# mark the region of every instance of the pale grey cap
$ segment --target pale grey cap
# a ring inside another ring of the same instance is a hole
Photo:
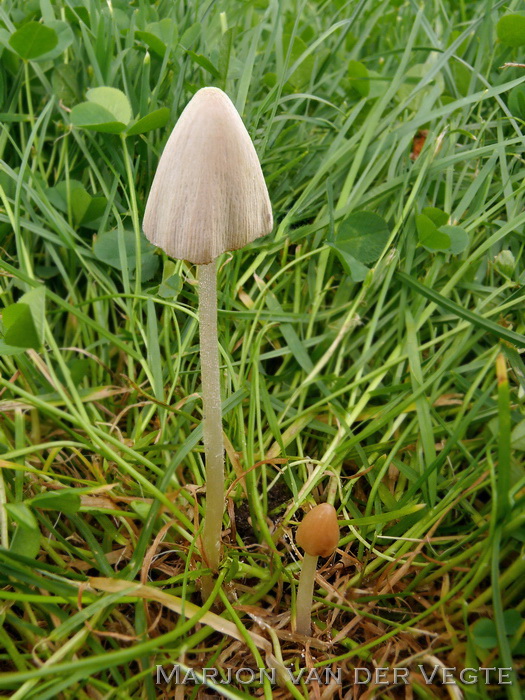
[[[199,90],[186,106],[172,132],[161,156],[147,202],[143,224],[144,232],[150,241],[161,248],[170,256],[197,264],[208,264],[224,251],[238,249],[271,231],[273,226],[271,204],[259,161],[255,148],[238,112],[228,96],[221,89],[210,87]]]

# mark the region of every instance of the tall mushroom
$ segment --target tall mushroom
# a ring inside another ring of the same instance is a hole
[[[305,515],[297,530],[296,537],[296,544],[305,550],[302,564],[296,601],[296,632],[305,635],[311,635],[311,613],[315,575],[319,556],[327,557],[332,555],[336,548],[339,540],[339,527],[335,508],[330,503],[324,503],[316,506]]]
[[[270,200],[255,148],[238,112],[228,96],[218,88],[208,87],[198,91],[184,109],[170,136],[160,159],[146,205],[143,228],[148,239],[172,257],[198,264],[200,346],[201,360],[204,448],[206,472],[206,506],[202,539],[205,559],[212,570],[217,570],[220,562],[221,531],[224,508],[224,447],[223,443],[217,320],[216,258],[224,252],[241,248],[272,230],[273,224]]]

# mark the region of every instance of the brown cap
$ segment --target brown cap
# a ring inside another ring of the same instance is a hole
[[[324,503],[316,506],[305,515],[297,530],[296,537],[296,542],[308,555],[327,557],[331,555],[337,547],[339,540],[339,527],[335,508],[330,503]]]
[[[226,94],[218,88],[208,87],[198,91],[186,106],[172,132],[161,156],[147,202],[143,224],[144,231],[148,239],[171,256],[198,264],[210,263],[223,252],[240,248],[272,230],[273,222],[270,200],[255,148],[238,112]]]

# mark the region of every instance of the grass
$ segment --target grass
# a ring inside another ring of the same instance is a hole
[[[518,3],[308,2],[163,2],[12,2],[0,7],[2,127],[0,134],[0,289],[4,329],[0,360],[0,519],[0,690],[11,698],[120,698],[198,697],[199,686],[156,685],[155,666],[230,669],[278,666],[342,669],[343,686],[320,686],[318,697],[411,697],[520,698],[524,647],[524,396],[524,124],[509,100],[525,79],[522,68],[500,66],[523,58],[496,38],[498,18],[522,7]],[[232,97],[254,139],[270,191],[276,222],[274,234],[219,261],[219,319],[229,495],[223,533],[225,558],[212,598],[202,606],[198,583],[202,570],[197,540],[205,508],[195,267],[166,258],[143,241],[140,226],[153,172],[170,129],[194,90],[216,84]],[[317,572],[311,641],[290,632],[301,554],[292,543],[296,525],[311,504],[333,502],[342,525],[339,549]],[[136,135],[103,133],[72,126],[73,108],[85,100],[88,87],[112,86],[124,92],[137,118],[166,107],[171,111],[167,125]],[[56,57],[23,60],[7,46],[9,35],[28,21],[65,21],[70,37]],[[345,222],[357,211],[373,212],[388,224],[388,235],[374,256],[367,241],[359,262],[372,270],[360,276],[340,251]],[[460,253],[439,252],[421,244],[416,217],[428,206],[442,210],[469,238]],[[512,685],[497,685],[497,672],[471,685],[426,684],[423,672],[436,664],[457,668],[512,667]],[[300,684],[217,685],[207,692],[229,698],[307,698],[316,688]],[[352,686],[356,667],[411,668],[410,685]],[[172,18],[179,39],[169,29],[147,24]]]

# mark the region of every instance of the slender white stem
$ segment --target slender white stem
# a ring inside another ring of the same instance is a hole
[[[317,566],[318,556],[313,556],[305,553],[303,559],[298,588],[296,602],[296,632],[300,634],[307,635],[311,635],[311,611],[313,600],[313,594],[315,577]]]
[[[216,571],[219,567],[222,524],[224,509],[224,446],[222,430],[222,415],[220,390],[219,351],[217,328],[217,304],[216,265],[214,261],[208,265],[199,265],[199,319],[203,409],[204,413],[203,426],[206,473],[206,510],[202,538],[205,558],[210,568]]]

